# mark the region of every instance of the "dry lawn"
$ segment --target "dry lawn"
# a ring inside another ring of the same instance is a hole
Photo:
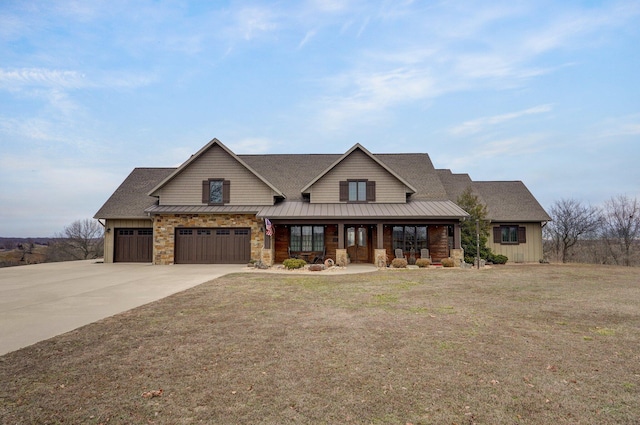
[[[398,424],[640,424],[640,284],[638,269],[577,265],[511,265],[482,270],[437,269],[381,272],[360,275],[238,274],[219,279],[168,298],[0,357],[0,422],[6,424]]]

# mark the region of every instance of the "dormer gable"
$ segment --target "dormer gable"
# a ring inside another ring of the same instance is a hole
[[[173,172],[151,190],[147,195],[159,198],[159,205],[272,205],[275,198],[285,198],[284,194],[218,140],[214,138]]]
[[[405,203],[408,195],[417,192],[413,186],[360,144],[356,144],[301,189],[303,196],[309,196],[310,203],[365,203],[369,202],[390,203]]]

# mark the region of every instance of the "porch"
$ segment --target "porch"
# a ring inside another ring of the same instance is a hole
[[[265,248],[271,250],[273,261],[278,264],[290,257],[301,258],[310,263],[318,257],[330,258],[337,262],[339,254],[346,255],[350,264],[376,264],[383,249],[388,264],[395,256],[396,250],[401,250],[404,257],[408,260],[412,258],[419,259],[424,249],[427,249],[433,262],[437,262],[452,255],[451,250],[460,248],[460,228],[459,221],[444,220],[418,221],[351,221],[325,222],[294,220],[272,220],[274,235],[265,239]]]

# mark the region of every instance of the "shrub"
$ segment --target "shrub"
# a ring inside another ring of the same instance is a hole
[[[495,264],[506,264],[508,260],[508,257],[503,255],[497,254],[493,255],[492,255],[490,259]]]
[[[430,266],[431,265],[431,261],[427,258],[421,258],[417,259],[415,264],[419,267],[422,268],[426,268]]]
[[[391,266],[394,268],[406,268],[408,264],[407,260],[403,258],[394,258],[391,263]]]
[[[283,261],[283,266],[288,269],[297,269],[302,268],[307,265],[306,261],[305,261],[301,259],[296,259],[290,258]]]
[[[454,267],[455,264],[453,259],[451,258],[445,258],[441,260],[441,263],[443,267]]]

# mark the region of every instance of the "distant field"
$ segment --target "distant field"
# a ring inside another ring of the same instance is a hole
[[[574,424],[639,424],[640,418],[640,282],[637,269],[582,265],[505,265],[481,270],[441,269],[385,271],[359,275],[268,274],[254,273],[228,276],[38,344],[0,357],[0,423],[15,424],[197,424]]]
[[[35,245],[33,249],[30,250],[30,253],[24,254],[22,250],[18,249],[0,249],[0,267],[14,266],[16,265],[33,264],[45,262],[47,257],[48,246],[40,245]]]

